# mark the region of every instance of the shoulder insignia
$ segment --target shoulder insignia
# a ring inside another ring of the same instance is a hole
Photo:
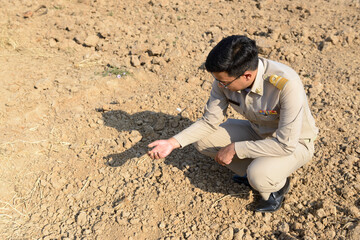
[[[269,78],[269,82],[274,85],[274,86],[280,90],[282,90],[285,85],[288,81],[288,79],[281,77],[277,75],[271,75]]]

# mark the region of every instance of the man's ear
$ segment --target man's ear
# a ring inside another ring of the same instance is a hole
[[[246,79],[246,81],[249,81],[253,79],[253,74],[255,73],[248,71],[247,70],[244,74],[244,76]]]

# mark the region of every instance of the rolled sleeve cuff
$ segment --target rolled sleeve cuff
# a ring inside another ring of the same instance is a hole
[[[235,142],[235,151],[239,159],[243,159],[251,157],[250,156],[250,155],[248,151],[248,148],[246,144],[246,141],[241,141],[243,142]]]

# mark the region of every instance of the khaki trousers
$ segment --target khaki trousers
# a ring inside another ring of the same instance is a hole
[[[240,176],[247,176],[250,184],[255,190],[259,191],[260,195],[267,201],[271,193],[279,190],[285,185],[287,177],[299,168],[311,160],[314,151],[314,147],[312,142],[308,143],[299,143],[295,150],[291,155],[278,157],[261,157],[253,159],[240,159],[235,155],[231,163],[227,167]],[[202,139],[194,144],[197,150],[203,154],[214,158],[219,150],[224,147],[233,142],[252,140],[258,140],[262,139],[252,128],[249,122],[245,120],[230,119],[220,125],[219,129],[212,134]]]

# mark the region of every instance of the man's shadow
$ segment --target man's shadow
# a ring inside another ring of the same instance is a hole
[[[181,114],[175,115],[170,115],[148,111],[138,112],[132,115],[120,110],[104,111],[97,109],[102,112],[103,121],[105,125],[117,129],[119,132],[118,144],[122,152],[105,156],[106,164],[111,167],[120,167],[131,159],[140,157],[145,154],[150,149],[146,146],[152,142],[159,139],[167,139],[184,129],[193,122]],[[201,154],[191,145],[184,148],[175,150],[166,158],[164,163],[183,171],[184,174],[194,186],[208,192],[216,192],[225,194],[241,192],[240,198],[248,198],[249,194],[249,188],[244,185],[237,184],[232,181],[231,177],[233,173],[225,167],[220,166],[212,159]]]

